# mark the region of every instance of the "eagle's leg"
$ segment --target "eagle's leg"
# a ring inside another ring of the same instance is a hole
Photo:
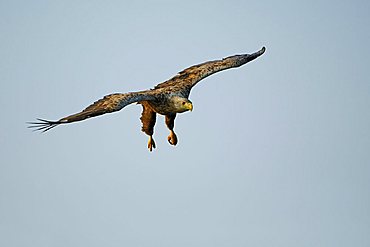
[[[154,132],[154,128],[156,121],[156,114],[151,108],[148,104],[148,103],[144,101],[145,102],[139,102],[142,104],[143,108],[142,115],[140,119],[142,123],[142,131],[146,133],[149,137],[148,143],[148,147],[149,151],[152,151],[154,147],[155,149],[156,147],[155,142],[152,136],[153,136]]]
[[[174,131],[173,132],[174,127],[174,123],[176,116],[175,112],[174,114],[169,114],[165,116],[165,121],[167,126],[170,131],[170,133],[168,137],[168,142],[172,145],[176,145],[178,141],[177,137]]]

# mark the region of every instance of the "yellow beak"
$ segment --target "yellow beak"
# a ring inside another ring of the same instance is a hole
[[[193,107],[192,103],[188,103],[188,106],[187,106],[190,111],[194,110],[193,109]]]

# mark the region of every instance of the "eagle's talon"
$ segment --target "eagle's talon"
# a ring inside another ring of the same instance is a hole
[[[170,135],[168,137],[168,141],[170,144],[175,146],[177,144],[178,140],[176,135],[171,129]]]
[[[150,136],[148,142],[148,148],[151,153],[154,147],[155,150],[156,147],[154,139]]]

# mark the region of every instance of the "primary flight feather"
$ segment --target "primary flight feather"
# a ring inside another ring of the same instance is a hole
[[[177,114],[193,109],[193,104],[188,98],[191,90],[198,82],[206,77],[223,70],[239,67],[253,60],[262,55],[266,51],[264,47],[255,53],[230,56],[220,60],[210,61],[197,65],[192,66],[180,72],[175,76],[167,81],[159,84],[152,89],[138,92],[118,93],[107,95],[92,104],[80,112],[60,119],[56,121],[51,121],[37,118],[38,122],[30,122],[29,128],[33,128],[36,130],[45,132],[61,124],[65,124],[83,120],[104,114],[118,111],[128,105],[136,102],[142,105],[143,109],[141,118],[142,126],[142,131],[149,135],[148,147],[150,151],[156,147],[153,136],[157,113],[165,116],[165,122],[170,131],[168,138],[170,145],[177,145],[177,137],[174,131],[174,121]]]

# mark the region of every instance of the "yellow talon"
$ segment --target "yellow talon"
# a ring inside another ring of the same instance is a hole
[[[156,147],[154,139],[153,140],[152,136],[150,136],[148,142],[148,148],[151,153],[153,148],[155,149]]]
[[[177,144],[178,140],[176,135],[172,129],[170,132],[170,135],[168,137],[168,141],[170,144],[175,146]]]

